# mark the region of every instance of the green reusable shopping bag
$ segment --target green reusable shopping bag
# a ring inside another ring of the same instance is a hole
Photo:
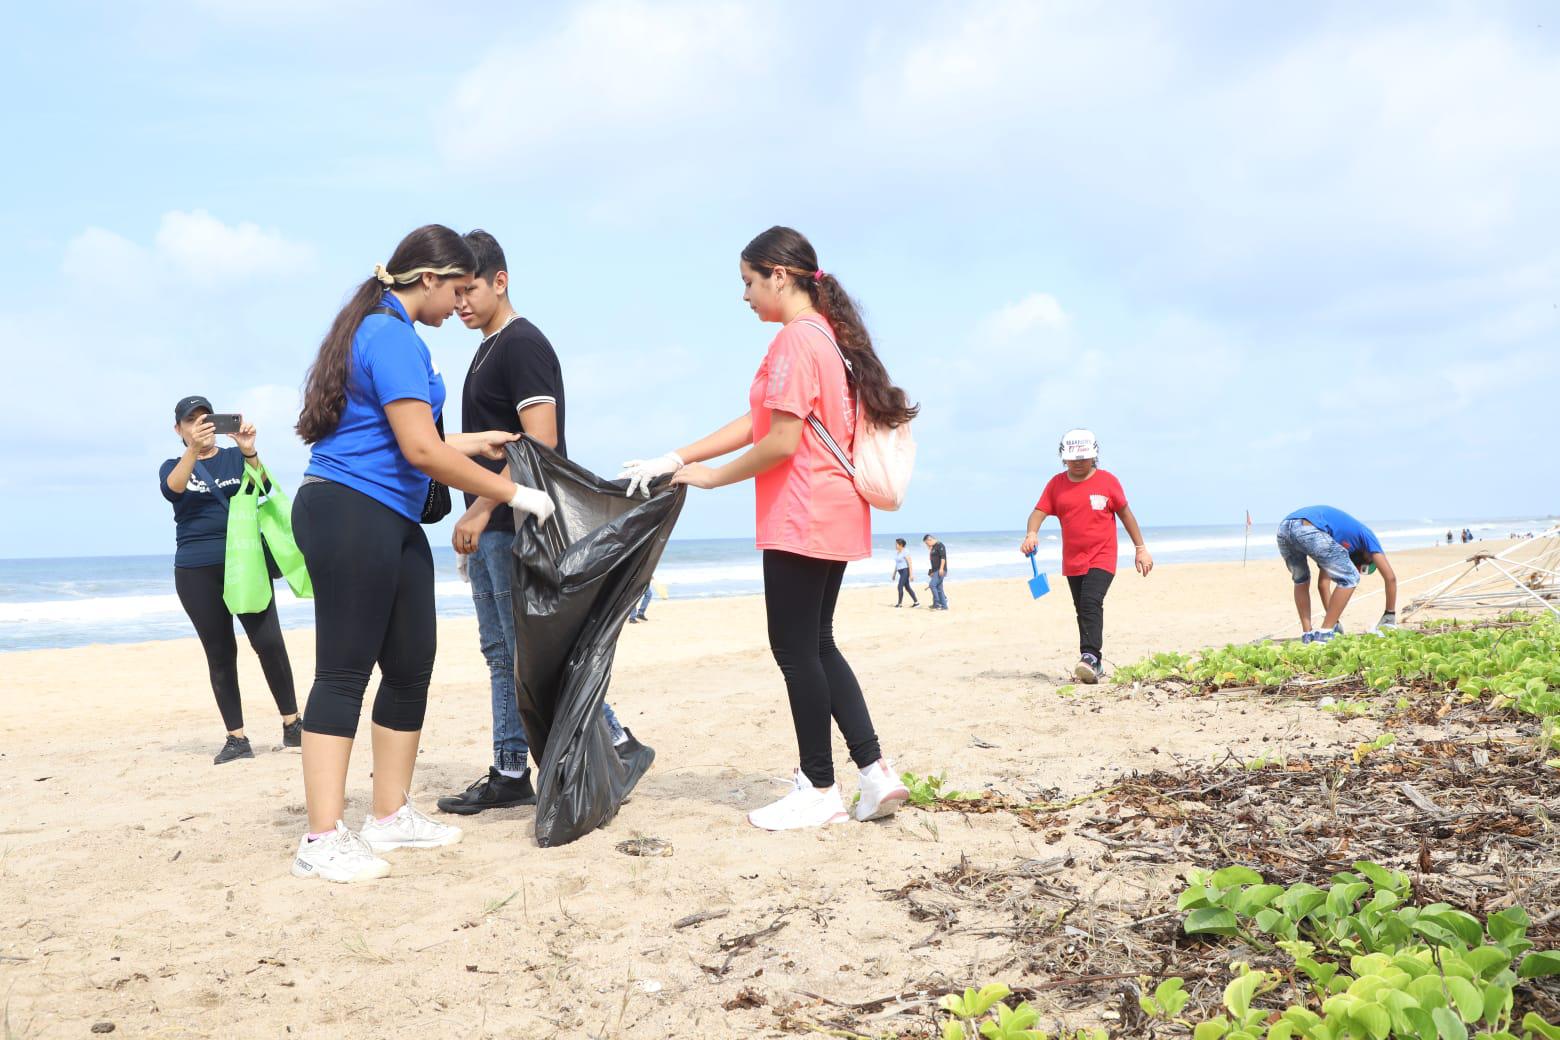
[[[258,471],[246,464],[246,476],[264,491],[258,506],[259,529],[265,546],[295,596],[299,598],[312,598],[312,585],[303,556],[294,539],[290,517],[290,501],[270,473],[262,466]]]
[[[272,588],[264,553],[258,514],[259,488],[247,466],[238,492],[229,499],[223,598],[228,609],[236,615],[262,612],[271,602]]]

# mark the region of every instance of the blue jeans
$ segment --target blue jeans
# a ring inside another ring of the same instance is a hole
[[[1359,585],[1360,574],[1346,550],[1324,531],[1299,519],[1291,519],[1280,524],[1277,534],[1278,547],[1296,585],[1309,584],[1311,577],[1308,560],[1315,560],[1319,569],[1326,574],[1341,588],[1353,588]]]
[[[929,583],[933,601],[932,606],[946,609],[949,605],[943,588],[944,582],[944,576],[939,573],[932,573],[929,578]]]
[[[481,650],[490,669],[494,768],[518,772],[526,768],[528,746],[524,729],[519,716],[514,676],[515,633],[511,601],[514,533],[502,531],[484,531],[479,537],[477,548],[468,561],[468,571],[477,618]],[[604,712],[615,742],[622,736],[623,730],[610,706],[604,704]]]
[[[630,616],[643,620],[646,616],[645,611],[653,596],[653,586],[648,586],[640,600],[636,609],[631,611]]]

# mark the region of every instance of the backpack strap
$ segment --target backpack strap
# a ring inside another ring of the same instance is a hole
[[[410,324],[407,318],[397,309],[382,304],[369,310],[365,316],[378,314],[391,316],[405,323]],[[436,421],[436,427],[441,440],[445,437],[441,414]]]
[[[215,478],[201,461],[197,460],[193,467],[193,473],[201,479],[208,487],[212,495],[222,506],[226,510],[230,509],[229,496],[219,488]]]
[[[847,455],[814,413],[809,413],[806,421],[819,436],[826,446],[842,465],[849,476],[855,479],[855,468]],[[808,319],[798,319],[798,323],[807,325],[821,332],[835,348],[845,368],[848,384],[853,371],[851,363],[844,355],[837,342],[826,327],[819,323]]]

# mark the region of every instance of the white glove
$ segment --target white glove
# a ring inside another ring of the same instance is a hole
[[[517,484],[516,491],[509,504],[520,514],[527,514],[535,517],[539,525],[544,524],[551,518],[555,511],[555,505],[550,497],[545,492]]]
[[[457,553],[457,574],[463,583],[470,584],[470,578],[468,566],[469,554],[463,553]]]
[[[659,477],[674,474],[686,464],[676,452],[668,452],[660,456],[645,460],[630,460],[623,463],[623,471],[618,474],[618,479],[629,478],[629,483],[625,494],[631,498],[637,491],[641,491],[646,499],[650,496],[650,485]]]

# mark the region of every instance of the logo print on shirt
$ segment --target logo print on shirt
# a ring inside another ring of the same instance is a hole
[[[768,390],[768,397],[777,398],[782,394],[789,374],[790,360],[789,356],[777,359],[770,371]]]
[[[1107,497],[1103,495],[1092,494],[1089,496],[1091,505],[1094,510],[1103,510],[1107,508],[1108,502]]]

